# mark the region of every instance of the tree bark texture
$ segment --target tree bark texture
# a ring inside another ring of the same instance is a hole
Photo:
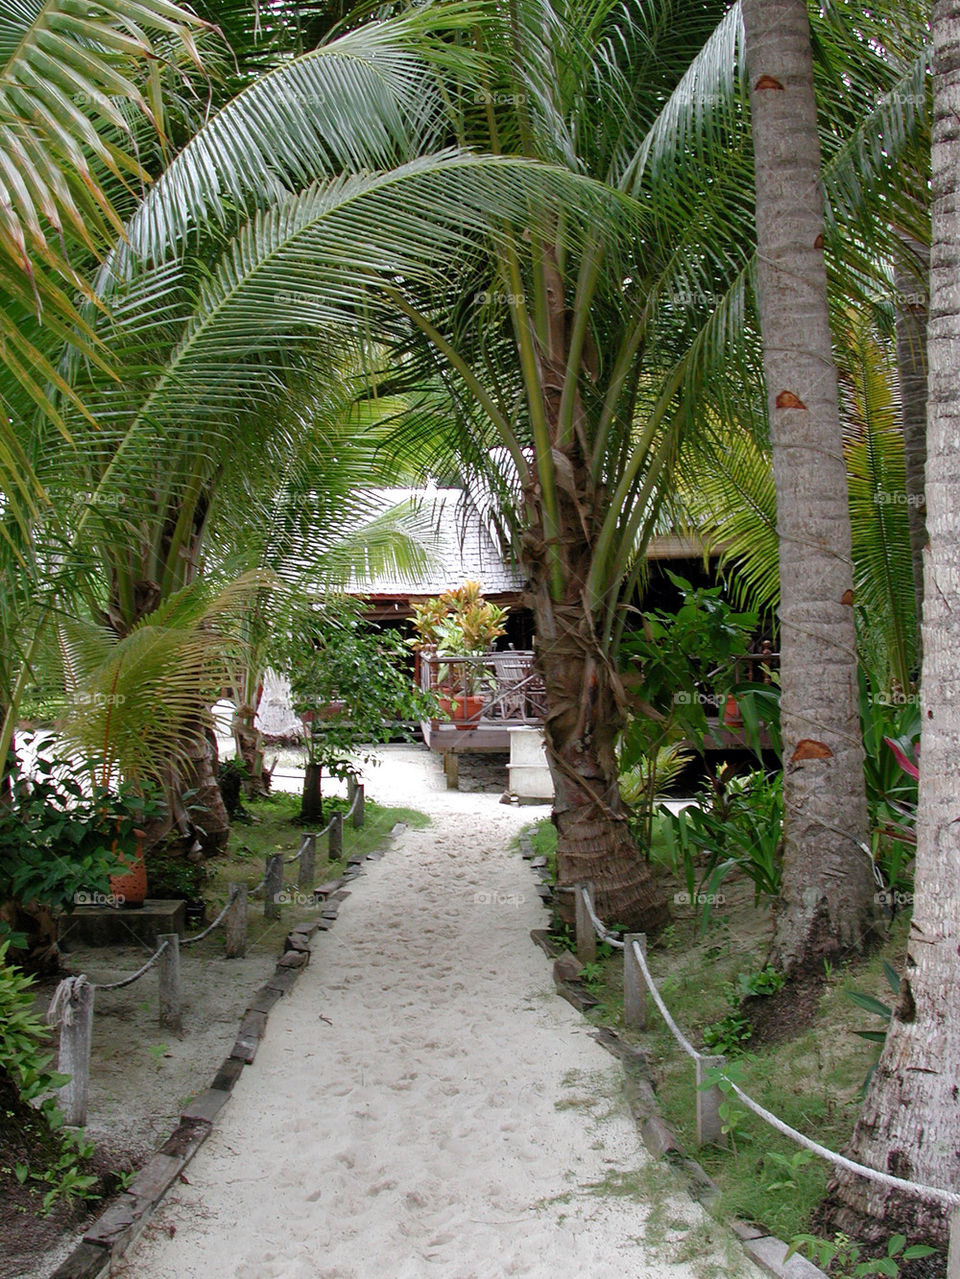
[[[852,1138],[850,1154],[862,1163],[928,1185],[960,1193],[960,782],[960,438],[960,0],[942,0],[934,6],[933,234],[929,336],[929,407],[926,478],[928,545],[924,559],[923,661],[921,686],[922,730],[914,904],[909,946],[897,1004],[878,1067]],[[946,1248],[947,1230],[945,1212],[938,1206],[844,1175],[833,1184],[836,1227],[886,1238],[896,1230]]]
[[[782,891],[772,961],[789,973],[822,973],[822,959],[861,947],[872,923],[874,890],[870,857],[861,847],[868,829],[858,704],[851,537],[836,374],[829,321],[824,253],[824,216],[809,21],[805,0],[744,0],[743,9],[754,143],[758,258],[757,285],[777,503],[781,593],[780,609],[785,806]]]
[[[300,816],[302,821],[322,823],[323,809],[321,783],[322,765],[308,762],[305,768],[304,782],[301,799],[301,807]]]
[[[921,624],[923,597],[923,552],[927,539],[924,473],[926,457],[927,397],[927,353],[928,311],[927,278],[929,271],[929,248],[915,240],[903,237],[904,257],[896,264],[895,285],[897,294],[896,349],[900,388],[901,414],[905,459],[905,481],[918,632]]]
[[[212,856],[224,851],[229,837],[230,821],[220,791],[217,779],[218,763],[218,750],[215,735],[209,728],[189,746],[185,763],[179,771],[178,790],[181,795],[186,791],[194,792],[190,802],[190,817],[205,856]]]

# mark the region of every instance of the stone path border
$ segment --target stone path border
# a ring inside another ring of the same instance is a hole
[[[328,930],[336,920],[340,904],[350,894],[345,885],[362,873],[363,862],[382,859],[384,849],[351,856],[341,877],[324,883],[314,890],[315,897],[324,901],[324,909],[315,917],[295,925],[285,937],[283,954],[278,959],[273,976],[252,996],[242,1017],[234,1045],[208,1088],[199,1094],[181,1113],[179,1124],[126,1187],[85,1231],[81,1241],[48,1279],[96,1279],[109,1273],[113,1263],[121,1258],[144,1229],[166,1195],[212,1131],[214,1120],[229,1100],[233,1088],[245,1067],[253,1064],[259,1044],[265,1033],[270,1010],[295,984],[300,973],[309,963],[312,939],[318,931]],[[407,827],[398,822],[388,835],[388,844]]]
[[[673,1127],[662,1117],[646,1055],[639,1049],[625,1042],[610,1028],[602,1027],[592,1037],[620,1061],[624,1070],[624,1087],[628,1104],[642,1142],[655,1157],[664,1159],[685,1176],[691,1197],[706,1205],[720,1195],[719,1189],[699,1163],[685,1153]],[[732,1218],[726,1223],[738,1238],[746,1256],[774,1279],[828,1279],[825,1273],[806,1259],[797,1254],[785,1261],[788,1246],[783,1241],[739,1218]],[[530,937],[554,962],[554,979],[558,993],[582,1013],[598,1004],[575,975],[582,968],[578,960],[572,966],[563,962],[572,954],[558,946],[545,929],[533,929]],[[548,906],[554,899],[547,859],[535,855],[526,834],[520,836],[521,854],[540,881],[536,892]]]

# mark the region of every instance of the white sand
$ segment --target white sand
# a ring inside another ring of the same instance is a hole
[[[518,828],[546,810],[503,807],[495,795],[447,793],[437,760],[413,748],[387,748],[388,765],[367,775],[370,797],[430,811],[433,827],[407,833],[356,882],[332,932],[318,934],[311,963],[294,990],[275,1007],[255,1064],[245,1070],[212,1135],[141,1240],[113,1273],[147,1279],[422,1279],[497,1279],[501,1276],[591,1279],[663,1276],[757,1275],[722,1230],[679,1191],[671,1173],[650,1163],[621,1100],[620,1066],[590,1038],[588,1024],[554,992],[549,961],[530,941],[529,929],[546,923],[528,864],[505,848]],[[631,1196],[590,1193],[591,1183],[620,1181],[639,1172],[655,1206]]]

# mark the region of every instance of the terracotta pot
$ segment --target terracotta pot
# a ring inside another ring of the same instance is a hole
[[[122,908],[139,908],[143,906],[147,893],[147,877],[145,861],[142,849],[142,837],[138,836],[137,853],[133,858],[121,856],[120,861],[128,868],[125,872],[109,876],[110,893],[118,899],[117,905]]]
[[[744,722],[740,714],[739,707],[736,698],[733,694],[727,694],[723,717],[723,721],[724,725],[732,727],[742,727]]]
[[[480,713],[483,703],[483,697],[479,695],[466,695],[460,692],[450,696],[438,696],[438,703],[440,710],[450,716],[458,729],[468,730],[476,727],[476,720]]]
[[[453,712],[456,728],[463,730],[468,730],[476,727],[483,705],[483,697],[479,695],[464,695],[459,698],[457,707]]]

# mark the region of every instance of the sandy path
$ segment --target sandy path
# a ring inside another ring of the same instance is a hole
[[[663,1170],[651,1167],[620,1099],[620,1067],[590,1039],[585,1021],[554,993],[548,960],[530,943],[529,930],[545,921],[528,866],[505,845],[539,810],[502,807],[494,795],[446,793],[436,760],[411,749],[390,749],[388,767],[374,770],[367,785],[372,798],[426,809],[434,817],[431,829],[408,832],[354,884],[334,930],[317,936],[312,961],[293,992],[273,1010],[265,1040],[187,1176],[116,1273],[146,1279],[423,1279],[499,1279],[500,1275],[588,1279],[756,1274],[696,1206],[679,1195]],[[627,1196],[589,1193],[590,1183],[618,1183],[638,1175],[658,1202],[653,1209]]]

